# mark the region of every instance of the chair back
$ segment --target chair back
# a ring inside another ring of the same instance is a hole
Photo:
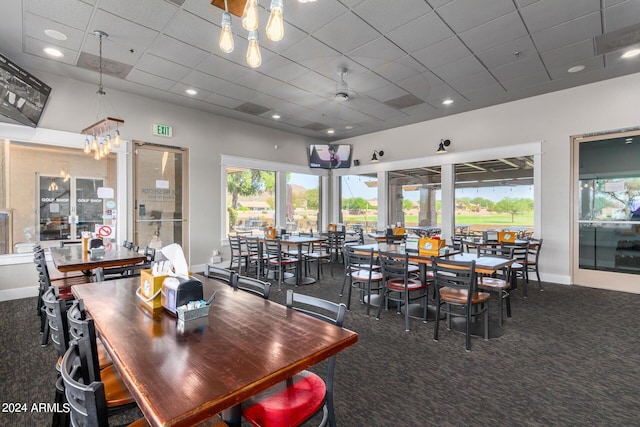
[[[293,292],[293,290],[288,290],[286,297],[286,305],[287,307],[340,327],[342,327],[346,313],[346,305],[342,303],[336,303],[329,301],[320,298]]]
[[[108,416],[104,386],[102,382],[97,381],[87,382],[82,375],[82,364],[79,346],[77,342],[72,342],[62,358],[61,369],[61,375],[64,385],[66,398],[69,405],[71,424],[74,427],[84,426],[95,427],[109,427]]]
[[[245,243],[247,248],[247,252],[248,252],[250,256],[261,256],[261,245],[259,239],[256,237],[248,237],[245,239]]]
[[[360,270],[369,272],[369,278],[371,278],[371,274],[374,269],[374,258],[373,249],[356,251],[352,246],[345,246],[346,274],[349,274],[350,272]]]
[[[99,282],[119,279],[131,277],[137,277],[141,275],[141,271],[152,267],[150,262],[146,262],[144,263],[124,266],[112,267],[101,267],[94,269],[93,280],[95,282]]]
[[[205,268],[205,276],[225,283],[232,286],[235,281],[235,277],[237,274],[234,270],[228,269],[207,264]]]
[[[279,239],[264,239],[264,246],[265,254],[269,259],[273,260],[277,260],[278,263],[281,263],[282,259],[282,250],[281,243]]]
[[[82,368],[82,376],[86,384],[95,381],[100,381],[100,369],[98,357],[96,332],[93,319],[87,318],[85,312],[82,300],[75,300],[69,309],[67,318],[68,322],[69,334],[71,341],[77,342]]]
[[[329,233],[328,238],[328,243],[330,250],[336,252],[334,253],[339,253],[342,249],[345,241],[346,233],[338,231],[334,231]]]
[[[529,242],[521,243],[513,243],[501,242],[501,248],[505,249],[512,249],[512,257],[518,262],[526,266],[528,258],[529,248]]]
[[[385,281],[392,279],[401,279],[406,286],[409,282],[408,265],[408,254],[401,255],[397,253],[387,252],[380,251],[379,254],[379,260],[383,277]]]
[[[432,257],[432,266],[434,274],[434,282],[438,289],[445,287],[467,291],[467,303],[469,304],[471,300],[473,292],[477,291],[477,274],[475,269],[476,265],[475,261],[465,262],[467,261],[455,261],[443,258]]]
[[[529,242],[529,248],[528,255],[534,259],[530,260],[533,261],[537,266],[538,262],[540,253],[543,240],[542,238],[538,239],[530,239]]]
[[[56,293],[56,287],[49,286],[42,296],[43,308],[49,327],[49,331],[50,337],[59,356],[63,356],[67,350],[69,339],[67,312],[67,305],[66,301],[59,299]]]
[[[228,237],[232,255],[232,257],[240,257],[242,253],[242,241],[240,236],[236,235],[229,235]]]
[[[124,240],[123,243],[123,247],[127,248],[128,249],[132,249],[133,245],[133,242],[126,240]]]
[[[155,248],[152,248],[148,246],[147,245],[144,249],[144,254],[146,257],[146,261],[148,262],[152,262],[155,260],[156,250]]]
[[[264,281],[254,278],[245,276],[235,275],[234,278],[234,288],[257,295],[265,299],[269,299],[271,283]]]

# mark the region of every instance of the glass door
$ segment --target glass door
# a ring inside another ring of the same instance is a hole
[[[39,219],[39,228],[38,232],[40,241],[56,240],[66,240],[72,238],[72,232],[69,218],[71,214],[71,180],[65,180],[61,177],[55,176],[38,175],[38,189],[39,201],[38,205]]]
[[[630,292],[640,293],[640,169],[637,161],[640,157],[640,131],[579,138],[573,138],[573,183],[574,207],[573,248],[573,283],[583,285]]]
[[[135,213],[134,236],[134,243],[142,248],[147,246],[159,249],[172,243],[177,243],[181,245],[188,261],[188,229],[186,225],[188,199],[188,151],[177,148],[135,142],[134,187],[135,200],[134,205]]]
[[[103,216],[105,212],[104,200],[98,197],[98,188],[103,187],[104,180],[93,178],[75,178],[73,187],[75,187],[75,207],[71,207],[77,218],[77,222],[72,224],[72,235],[74,239],[80,239],[82,231],[88,231],[92,233],[96,231],[96,225],[100,225],[104,223]]]

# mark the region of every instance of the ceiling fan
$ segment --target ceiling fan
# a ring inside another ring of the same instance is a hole
[[[339,102],[345,102],[355,98],[358,96],[357,92],[350,90],[344,78],[348,70],[344,67],[339,68],[337,73],[340,77],[340,81],[337,83],[336,92],[334,95],[334,99]]]

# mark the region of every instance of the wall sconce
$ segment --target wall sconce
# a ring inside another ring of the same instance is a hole
[[[444,139],[442,140],[441,140],[438,148],[436,152],[438,154],[442,154],[447,153],[446,147],[450,146],[451,142],[449,139]]]
[[[372,163],[376,163],[379,162],[378,156],[382,157],[384,155],[384,151],[380,150],[374,150],[371,160]]]

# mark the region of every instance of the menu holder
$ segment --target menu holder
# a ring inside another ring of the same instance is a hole
[[[403,227],[394,227],[393,230],[393,235],[396,236],[401,236],[405,235],[405,228]]]
[[[265,233],[266,238],[273,239],[277,238],[276,237],[276,229],[273,227],[269,227],[271,226],[267,227],[266,226]]]
[[[337,230],[337,224],[331,223],[327,225],[327,228],[328,232],[336,232]]]
[[[161,300],[162,283],[164,279],[168,277],[167,275],[157,276],[153,276],[151,268],[146,270],[141,270],[140,281],[140,287],[136,290],[136,294],[144,304],[153,310],[162,307]]]
[[[419,239],[418,247],[418,251],[420,256],[440,256],[440,250],[446,247],[446,239],[441,239],[424,237]]]
[[[499,243],[502,242],[512,243],[515,242],[516,238],[516,233],[515,233],[508,231],[499,231],[498,234],[498,239],[497,239]]]

